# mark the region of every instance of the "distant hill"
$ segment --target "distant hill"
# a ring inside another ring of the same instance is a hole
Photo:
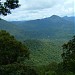
[[[62,17],[62,18],[56,15],[54,15],[52,16],[47,18],[34,20],[26,21],[20,21],[8,22],[2,19],[0,21],[0,29],[6,30],[12,34],[17,38],[20,40],[33,39],[67,39],[71,38],[74,34],[75,30],[74,32],[74,26],[73,17],[69,18],[71,17]]]
[[[9,32],[9,33],[13,35],[17,38],[18,38],[18,39],[22,37],[21,35],[21,31],[16,25],[6,21],[2,19],[0,19],[0,30],[5,30]]]
[[[16,26],[13,24],[6,21],[2,19],[0,19],[0,29],[10,31],[8,32],[14,33],[16,29]]]
[[[30,39],[33,38],[34,40],[34,38],[38,39],[39,38],[44,39],[42,38],[51,39],[56,39],[54,38],[58,39],[62,38],[60,39],[67,39],[74,35],[74,22],[72,21],[68,21],[71,20],[67,18],[66,20],[66,18],[62,18],[56,15],[54,15],[52,16],[47,18],[34,20],[28,21],[16,21],[11,23],[18,25],[16,26],[24,32],[22,34],[26,36],[25,38],[28,39],[26,38]]]
[[[75,24],[75,16],[72,16],[70,17],[65,16],[62,18],[68,21],[74,22]]]

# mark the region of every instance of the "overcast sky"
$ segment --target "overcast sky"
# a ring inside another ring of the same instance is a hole
[[[16,9],[11,11],[13,13],[6,16],[7,17],[1,16],[1,17],[6,20],[11,21],[12,21],[19,20],[17,21],[24,20],[29,20],[38,19],[42,18],[49,17],[52,15],[65,16],[73,16],[75,12],[74,7],[75,9],[74,1],[75,3],[75,0],[19,0],[20,2],[18,3],[22,5],[20,7]]]

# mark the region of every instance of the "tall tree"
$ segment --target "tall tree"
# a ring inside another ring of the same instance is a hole
[[[24,61],[25,63],[25,59],[29,58],[29,52],[27,47],[20,42],[15,39],[14,36],[10,35],[9,33],[4,30],[1,30],[0,33],[0,75],[38,75],[36,71],[33,67],[25,65]]]
[[[25,59],[25,58],[29,58],[29,52],[26,46],[25,46],[20,42],[15,39],[14,36],[12,36],[7,32],[3,30],[1,30],[0,33],[0,65],[4,65],[11,64],[15,62],[19,62]]]
[[[1,1],[3,0],[0,0],[0,15],[4,15],[5,16],[10,13],[11,13],[10,10],[13,9],[17,8],[21,5],[17,4],[20,2],[17,0],[7,0],[4,2]]]
[[[62,56],[63,60],[63,66],[65,70],[69,70],[70,71],[75,72],[75,35],[72,40],[71,40],[67,43],[63,45],[63,52]]]

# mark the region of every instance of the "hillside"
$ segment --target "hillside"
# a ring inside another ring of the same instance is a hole
[[[24,44],[29,48],[31,55],[30,53],[31,60],[30,58],[31,61],[32,63],[33,61],[33,65],[45,65],[50,63],[51,62],[60,62],[61,60],[62,46],[61,48],[62,44],[62,40],[61,42],[58,42],[54,40],[55,41],[47,40],[27,40],[23,42],[25,43]],[[30,61],[28,62],[26,63],[28,64]]]
[[[8,22],[2,19],[0,19],[0,30],[5,30],[9,32],[9,33],[13,35],[18,39],[20,40],[20,39],[24,37],[24,36],[21,35],[22,31],[14,24],[10,22]]]
[[[38,65],[43,65],[50,64],[48,63],[54,61],[59,62],[61,61],[62,45],[71,38],[72,38],[72,37],[74,34],[74,22],[68,20],[68,17],[67,19],[59,17],[59,16],[54,15],[52,16],[47,18],[35,20],[27,21],[19,21],[13,22],[11,23],[18,25],[16,26],[24,32],[21,34],[25,35],[25,38],[22,40],[24,40],[24,44],[29,48],[31,55],[30,54],[31,60],[26,62],[28,63],[26,64],[30,63],[31,65],[31,63],[35,65],[37,64]]]
[[[26,62],[26,63],[37,65],[35,64],[40,65],[44,65],[49,63],[53,61],[60,62],[61,60],[62,47],[63,43],[67,42],[74,34],[74,22],[67,20],[68,18],[67,19],[59,17],[59,16],[54,15],[48,18],[35,20],[27,21],[20,21],[12,22],[8,22],[4,20],[0,20],[0,29],[6,30],[12,34],[19,40],[23,41],[23,42],[29,49],[31,54],[30,55],[30,60]]]
[[[55,15],[52,16],[48,18],[42,19],[33,20],[29,21],[21,21],[11,22],[17,25],[17,27],[18,27],[23,31],[22,35],[23,33],[26,37],[24,38],[28,39],[32,39],[30,38],[35,39],[44,39],[42,38],[51,39],[69,39],[74,33],[74,23],[73,22],[60,17]]]
[[[71,17],[64,16],[63,19],[73,22],[75,22],[75,16],[71,16]]]
[[[37,65],[35,64],[40,65],[45,65],[50,63],[48,62],[55,61],[60,62],[61,60],[60,54],[61,55],[60,53],[63,51],[61,51],[61,47],[58,43],[58,46],[57,43],[54,43],[58,41],[53,41],[49,39],[48,41],[44,36],[43,38],[45,39],[41,40],[42,39],[38,40],[37,39],[33,40],[34,39],[23,40],[25,45],[29,48],[30,52],[30,59],[31,60],[27,61],[27,63]],[[0,20],[0,29],[5,30],[7,31],[13,35],[15,35],[16,38],[20,40],[22,40],[23,36],[24,38],[28,36],[22,34],[25,34],[25,32],[22,32],[25,30],[21,30],[19,26],[11,23],[4,20]],[[28,35],[29,36],[32,34]],[[37,38],[39,38],[38,36]]]
[[[17,37],[18,39],[23,41],[27,39],[61,39],[59,40],[64,39],[70,39],[74,34],[74,25],[73,18],[68,17],[66,18],[64,17],[62,18],[58,16],[54,15],[48,18],[41,19],[28,21],[22,21],[8,22],[4,20],[0,20],[0,29],[6,30],[12,34],[15,35],[16,39]]]

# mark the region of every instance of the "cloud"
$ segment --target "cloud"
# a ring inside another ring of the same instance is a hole
[[[12,20],[10,21],[15,20],[30,20],[42,18],[48,17],[55,14],[56,15],[63,16],[67,16],[65,15],[70,16],[74,15],[75,10],[74,9],[75,6],[74,5],[75,0],[20,0],[21,7],[20,5],[20,7],[16,9],[11,11],[13,13],[9,15],[8,14],[5,18],[3,15],[2,19],[3,18],[6,20]]]
[[[49,1],[51,0],[26,0],[25,2],[26,6],[25,4],[26,8],[26,9],[33,10],[42,9],[49,8],[55,5],[54,2],[54,0]]]
[[[50,8],[60,3],[60,4],[64,2],[64,0],[59,1],[61,0],[56,1],[58,0],[20,0],[20,2],[22,5],[23,3],[22,8],[24,7],[27,11],[27,9],[32,10],[37,10],[41,9]]]

